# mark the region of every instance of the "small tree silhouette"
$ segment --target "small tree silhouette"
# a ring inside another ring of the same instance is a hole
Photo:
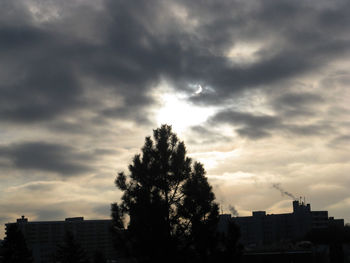
[[[70,231],[67,231],[64,238],[64,242],[62,244],[58,245],[58,247],[56,255],[56,263],[87,263],[89,262],[85,251],[75,239],[73,235]]]
[[[15,263],[19,262],[24,263],[33,263],[32,253],[28,248],[23,234],[16,223],[12,224],[8,224],[6,230],[6,236],[2,245],[2,257],[3,255],[2,263]]]
[[[107,260],[104,254],[100,251],[95,251],[94,256],[93,263],[107,263]]]

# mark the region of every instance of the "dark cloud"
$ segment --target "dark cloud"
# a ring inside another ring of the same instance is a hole
[[[315,115],[317,115],[321,112],[316,108],[326,102],[320,95],[308,92],[286,92],[281,95],[276,97],[272,96],[270,98],[271,104],[274,109],[276,113],[286,118],[301,117],[309,117]]]
[[[0,56],[3,60],[9,72],[10,76],[4,76],[0,85],[0,116],[1,120],[29,123],[44,120],[49,120],[61,114],[65,114],[76,108],[82,107],[82,103],[79,98],[82,92],[79,82],[75,75],[71,64],[63,50],[62,44],[59,37],[49,30],[39,29],[31,25],[9,26],[4,26],[0,25],[0,38],[4,40],[4,44],[0,46]]]
[[[2,3],[2,7],[0,11],[0,23],[5,25],[22,24],[26,24],[30,23],[31,17],[30,13],[27,7],[20,1],[3,0]]]
[[[4,120],[25,123],[50,120],[71,114],[76,110],[94,110],[93,106],[98,104],[106,109],[95,110],[101,118],[129,118],[138,121],[146,121],[148,117],[139,113],[145,105],[149,105],[153,101],[144,90],[149,87],[149,82],[154,81],[154,75],[148,76],[147,70],[135,69],[130,63],[137,65],[138,61],[134,58],[123,58],[123,51],[115,47],[108,41],[98,45],[86,41],[82,41],[76,38],[74,32],[63,32],[59,24],[49,24],[45,27],[39,27],[29,23],[25,25],[13,26],[6,24],[0,26],[0,36],[3,40],[0,49],[0,56],[7,65],[11,76],[5,76],[0,87],[0,118]],[[92,78],[103,93],[106,89],[105,85],[112,89],[114,96],[124,98],[126,106],[114,107],[105,106],[102,101],[98,101],[94,98],[85,98],[86,87],[83,87],[81,82],[82,78]],[[74,18],[70,18],[72,23],[77,22]],[[108,23],[103,23],[102,26],[108,26]],[[131,50],[131,54],[138,55]]]
[[[204,126],[196,125],[198,126],[193,126],[191,127],[191,131],[194,135],[195,136],[190,136],[189,142],[191,143],[200,144],[208,144],[222,142],[227,142],[231,141],[231,138],[227,136],[222,135],[220,132],[214,131],[211,129],[207,128]]]
[[[238,112],[233,110],[225,110],[220,112],[213,117],[213,121],[224,122],[222,123],[243,124],[249,126],[255,127],[264,128],[268,129],[269,127],[273,127],[281,123],[281,121],[278,117],[274,116],[264,115],[256,115],[249,113]]]
[[[35,182],[24,186],[23,188],[24,188],[30,191],[43,192],[45,192],[53,190],[56,188],[56,185],[51,183],[52,184],[44,183],[35,183]]]
[[[91,162],[95,157],[90,154],[78,151],[72,147],[58,144],[41,142],[29,142],[25,143],[15,144],[0,147],[0,156],[4,158],[8,158],[12,163],[13,166],[18,169],[42,171],[52,172],[60,174],[62,176],[67,176],[78,175],[83,173],[92,172]]]
[[[210,63],[213,67],[205,73],[209,76],[202,79],[208,84],[215,88],[217,92],[211,96],[203,96],[203,99],[217,101],[218,97],[222,99],[228,98],[235,92],[249,88],[259,88],[263,86],[275,84],[306,73],[326,65],[330,59],[340,56],[349,50],[349,35],[346,30],[341,30],[329,26],[329,32],[325,33],[320,23],[320,18],[330,10],[344,14],[349,11],[349,5],[342,2],[335,9],[326,5],[315,8],[314,4],[299,3],[288,1],[281,1],[277,4],[273,1],[264,1],[264,3],[251,2],[247,4],[242,3],[238,8],[238,2],[230,1],[232,6],[210,3],[198,9],[204,13],[202,20],[209,20],[203,34],[215,37],[222,32],[227,35],[219,40],[229,44],[226,48],[240,41],[247,43],[256,41],[264,45],[257,53],[259,60],[247,66],[241,65],[230,66],[222,60],[215,59]],[[208,5],[212,7],[223,6],[220,10],[220,17],[215,17],[215,13],[207,14],[204,10]],[[197,101],[201,99],[197,96],[193,99]],[[268,40],[268,44],[264,44],[264,40]],[[279,84],[278,89],[284,90]],[[338,10],[341,5],[344,9]],[[203,68],[208,68],[207,63]],[[332,34],[336,31],[336,37]]]
[[[224,123],[232,125],[234,127],[238,127],[237,131],[240,135],[255,139],[266,137],[270,136],[274,130],[282,125],[282,121],[278,118],[280,117],[265,115],[256,115],[249,113],[245,113],[239,112],[232,110],[223,110],[211,118],[210,122],[217,123]]]
[[[259,139],[272,136],[272,131],[267,131],[263,129],[254,129],[254,127],[245,127],[241,128],[235,129],[240,136],[245,137],[252,139]]]
[[[329,135],[330,132],[334,132],[334,128],[331,124],[322,122],[317,123],[316,121],[316,123],[308,124],[299,124],[290,125],[286,124],[284,128],[285,128],[286,131],[295,135],[306,136],[312,136]]]
[[[331,140],[328,145],[331,147],[334,147],[347,149],[350,144],[350,135],[346,135],[342,134],[344,135],[340,135]]]
[[[91,134],[93,129],[97,126],[94,125],[98,125],[98,124],[92,121],[86,121],[88,120],[83,121],[80,119],[76,122],[64,121],[58,121],[52,122],[47,125],[47,128],[53,132],[55,132],[67,134],[77,134],[84,135]],[[102,122],[96,127],[100,127],[100,125],[107,124],[106,122]]]
[[[276,99],[275,104],[276,106],[292,108],[302,107],[306,105],[314,104],[318,104],[324,101],[321,96],[315,94],[309,93],[286,93]]]
[[[93,210],[95,213],[100,215],[101,216],[108,216],[110,213],[110,205],[106,205],[104,204],[102,205],[98,205],[93,208]]]
[[[235,128],[237,133],[242,136],[252,139],[258,139],[274,135],[289,134],[301,136],[314,136],[324,134],[334,129],[330,123],[316,121],[309,124],[302,124],[288,123],[288,119],[283,118],[283,116],[275,115],[258,114],[242,112],[227,109],[219,112],[209,119],[209,125],[222,124],[228,124]]]
[[[282,1],[277,4],[273,1],[245,3],[238,1],[227,1],[199,3],[184,1],[138,1],[137,3],[105,0],[103,11],[87,6],[82,6],[84,13],[89,14],[88,29],[79,13],[79,6],[67,10],[61,7],[61,16],[46,23],[37,23],[28,10],[29,5],[12,4],[9,0],[5,2],[12,14],[23,17],[17,25],[8,23],[12,16],[0,20],[0,58],[9,70],[8,76],[2,76],[0,88],[0,118],[7,121],[25,123],[50,120],[71,114],[77,110],[94,111],[100,118],[125,119],[147,124],[151,117],[146,107],[154,104],[150,91],[163,77],[176,85],[177,89],[187,90],[190,83],[201,83],[205,90],[209,87],[215,91],[192,98],[199,103],[215,103],[226,100],[239,91],[271,85],[322,67],[331,58],[341,55],[349,49],[349,36],[346,30],[337,30],[338,25],[346,29],[349,24],[348,13],[350,5],[340,1],[337,6],[318,5],[288,1]],[[238,41],[251,42],[261,42],[262,46],[255,53],[257,60],[247,65],[233,63],[225,55]],[[112,91],[112,96],[123,98],[124,104],[117,106],[109,106],[99,99],[84,97],[87,89],[82,83],[82,79],[92,79],[100,92]],[[264,42],[266,35],[270,43]],[[99,104],[99,109],[93,108]]]
[[[339,137],[335,138],[335,142],[339,143],[344,142],[345,142],[349,143],[350,141],[350,135],[343,135],[341,136],[337,136]]]
[[[63,210],[57,209],[57,207],[50,209],[38,209],[35,213],[37,217],[37,221],[42,221],[59,220],[63,220],[67,217],[67,213]],[[72,212],[71,210],[70,212]]]
[[[14,25],[8,26],[9,25],[0,27],[0,36],[2,40],[0,44],[0,48],[2,52],[10,52],[17,49],[28,49],[32,48],[40,43],[45,41],[47,36],[46,32],[36,28],[29,25],[13,26]]]
[[[107,148],[98,148],[93,151],[93,154],[97,156],[106,155],[111,155],[115,156],[119,153],[118,150]]]

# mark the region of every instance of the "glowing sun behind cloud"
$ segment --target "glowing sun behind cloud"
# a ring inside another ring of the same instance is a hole
[[[161,104],[161,108],[157,110],[156,117],[157,125],[166,124],[172,125],[174,131],[180,133],[184,131],[191,126],[198,125],[206,121],[208,117],[214,113],[214,109],[209,107],[201,107],[195,106],[191,104],[186,101],[187,98],[186,95],[179,94],[166,92],[159,95],[159,100]],[[199,89],[194,93],[197,94],[200,92]]]

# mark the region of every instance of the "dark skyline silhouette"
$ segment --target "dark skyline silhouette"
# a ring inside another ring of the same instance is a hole
[[[349,256],[350,230],[348,225],[344,226],[344,220],[328,217],[328,211],[312,211],[310,205],[297,201],[293,201],[293,212],[288,214],[268,214],[264,211],[253,211],[251,217],[240,217],[223,214],[219,215],[214,236],[210,237],[213,245],[218,242],[219,250],[215,251],[204,237],[209,233],[203,229],[191,237],[198,241],[205,241],[205,248],[198,251],[194,254],[183,246],[186,239],[181,238],[181,243],[172,242],[172,248],[177,254],[172,256],[173,262],[195,262],[196,258],[201,262],[215,262],[229,260],[236,262],[263,262],[267,260],[271,262],[307,262],[311,263],[328,262],[341,262]],[[161,249],[154,234],[146,240],[139,240],[139,244],[147,250],[132,249],[136,237],[132,233],[132,224],[123,230],[116,223],[117,218],[106,220],[84,220],[83,217],[67,218],[63,221],[31,221],[23,216],[14,223],[6,224],[7,234],[5,241],[0,245],[0,261],[3,256],[4,262],[16,262],[18,258],[22,262],[40,262],[44,260],[48,262],[60,262],[105,263],[107,259],[140,260],[137,262],[148,262],[145,252],[155,251],[162,252],[165,247]],[[145,234],[149,232],[149,216],[143,216],[136,219],[140,222],[144,222],[138,229],[139,233]],[[153,211],[152,218],[162,217],[161,210]],[[167,232],[157,224],[156,229],[158,234]],[[112,224],[120,229],[112,232]],[[171,254],[169,247],[165,256]],[[117,212],[114,207],[113,213]]]

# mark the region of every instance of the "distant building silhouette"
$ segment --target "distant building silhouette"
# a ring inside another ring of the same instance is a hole
[[[84,220],[84,217],[67,218],[63,221],[37,221],[29,222],[28,219],[23,216],[14,223],[9,223],[5,225],[7,227],[12,224],[17,224],[19,228],[23,233],[27,243],[28,247],[32,250],[35,263],[52,262],[53,257],[57,250],[57,246],[63,242],[65,235],[67,231],[71,232],[76,240],[86,251],[89,257],[92,258],[96,252],[100,252],[108,259],[116,259],[117,257],[112,241],[111,226],[111,220]]]
[[[331,223],[340,226],[344,226],[344,219],[335,219],[332,217],[328,218],[328,211],[311,211],[310,204],[295,200],[293,203],[293,212],[284,214],[268,214],[264,211],[253,211],[252,216],[240,217],[232,217],[228,214],[221,215],[220,218],[218,230],[224,233],[227,229],[227,224],[231,219],[241,228],[241,243],[246,246],[258,247],[275,243],[285,240],[288,241],[299,239],[304,237],[307,233],[313,229],[318,229],[327,228]]]

